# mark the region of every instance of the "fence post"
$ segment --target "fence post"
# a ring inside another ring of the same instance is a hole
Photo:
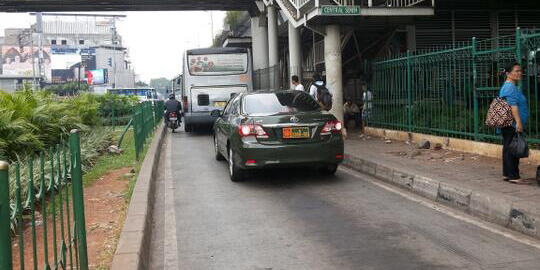
[[[80,139],[78,130],[75,129],[71,131],[70,138],[71,162],[72,192],[74,219],[76,227],[75,232],[78,253],[79,257],[80,269],[84,270],[88,270],[88,265],[87,244],[86,239],[85,218],[83,192],[82,173],[80,150]]]
[[[517,58],[516,60],[519,65],[522,66],[522,60],[521,41],[521,32],[520,27],[517,27],[515,31],[515,35],[516,57]],[[518,83],[518,88],[523,89],[523,80],[519,80]]]
[[[407,68],[407,120],[408,132],[412,132],[413,123],[412,104],[412,82],[411,61],[411,54],[409,50],[407,50],[407,58],[406,62]]]
[[[12,269],[12,248],[11,243],[10,212],[9,189],[9,164],[4,161],[0,161],[0,269],[5,269],[9,270]]]
[[[474,115],[474,140],[477,141],[479,140],[479,108],[478,104],[477,87],[477,67],[476,62],[477,42],[476,37],[472,37],[472,45],[471,49],[473,76],[473,84],[472,82],[473,89],[473,93]]]

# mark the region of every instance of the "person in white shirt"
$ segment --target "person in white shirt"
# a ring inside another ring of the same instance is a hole
[[[314,83],[311,85],[309,93],[314,99],[318,101],[317,92],[317,86],[324,86],[325,83],[324,82],[322,79],[321,75],[317,73],[316,73],[313,75]],[[330,92],[330,89],[329,90]]]
[[[304,87],[299,81],[299,77],[297,75],[293,75],[291,78],[292,84],[294,86],[294,90],[305,91]]]

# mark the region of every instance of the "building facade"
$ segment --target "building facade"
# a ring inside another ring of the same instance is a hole
[[[103,17],[79,15],[63,16],[44,16],[42,26],[41,43],[42,53],[39,49],[40,36],[37,32],[37,24],[29,28],[22,28],[6,29],[1,46],[1,63],[0,74],[4,76],[39,77],[40,86],[50,84],[58,84],[80,80],[91,84],[90,89],[97,87],[105,88],[124,87],[133,87],[135,83],[135,75],[129,60],[128,50],[122,46],[122,37],[117,34],[115,26],[116,17]],[[87,78],[93,74],[102,74],[106,80],[92,81]]]

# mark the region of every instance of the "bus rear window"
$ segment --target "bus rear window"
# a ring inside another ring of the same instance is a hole
[[[202,76],[207,75],[228,75],[243,74],[247,72],[248,64],[248,53],[233,53],[231,54],[217,54],[195,55],[188,55],[188,65],[190,74]]]

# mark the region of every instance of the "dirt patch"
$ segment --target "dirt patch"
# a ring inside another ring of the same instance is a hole
[[[127,204],[124,196],[128,186],[131,168],[123,168],[111,171],[92,184],[84,189],[85,211],[89,265],[91,269],[108,269],[112,261],[121,229],[124,221]],[[38,268],[42,268],[45,262],[43,226],[43,217],[40,212],[36,212],[36,235]],[[29,268],[33,265],[32,232],[31,224],[29,220],[25,223],[24,238],[24,259],[25,268]],[[58,213],[57,215],[56,230],[57,261],[61,261],[62,231],[64,231],[65,246],[69,246],[67,221],[62,228]],[[53,224],[51,215],[47,219],[48,262],[54,270],[54,250]],[[13,259],[14,269],[20,269],[19,246],[19,239],[16,235],[13,239]],[[66,251],[66,263],[69,267],[70,260],[69,252]],[[70,231],[73,236],[73,222]],[[73,251],[73,263],[75,263],[75,256]]]

